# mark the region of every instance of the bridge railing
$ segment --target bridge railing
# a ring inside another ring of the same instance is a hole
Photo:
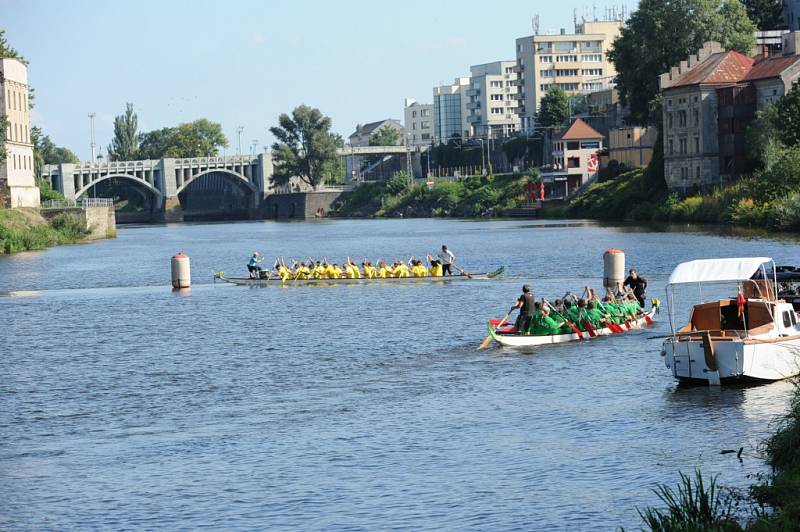
[[[83,198],[76,200],[67,199],[61,200],[48,200],[41,203],[41,209],[81,208],[96,207],[113,207],[114,204],[112,199],[106,198]]]

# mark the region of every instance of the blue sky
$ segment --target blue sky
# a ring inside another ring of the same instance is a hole
[[[541,30],[572,29],[573,9],[591,9],[592,1],[563,0],[556,2],[529,0],[443,2],[406,0],[402,2],[358,1],[192,1],[160,0],[120,1],[0,0],[0,25],[10,43],[30,61],[29,77],[36,90],[36,107],[31,118],[58,144],[67,146],[83,158],[90,157],[88,112],[96,112],[96,142],[105,147],[111,139],[113,117],[123,111],[126,102],[134,103],[143,132],[204,117],[221,123],[231,144],[228,153],[236,152],[236,126],[243,125],[242,148],[246,152],[255,138],[260,147],[272,141],[265,128],[275,124],[279,115],[302,103],[317,107],[332,118],[334,130],[349,136],[355,125],[388,117],[402,119],[403,97],[412,97],[430,103],[432,86],[469,73],[469,65],[514,58],[515,38],[531,34],[531,18],[539,13]],[[623,2],[594,2],[601,17],[605,7]],[[626,0],[629,11],[639,2]]]

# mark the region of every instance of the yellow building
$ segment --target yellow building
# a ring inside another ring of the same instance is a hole
[[[28,94],[27,69],[26,65],[17,59],[0,58],[0,115],[7,120],[5,141],[3,145],[6,152],[6,160],[0,160],[0,207],[38,207],[40,203],[39,191],[35,184],[34,173],[33,147],[30,136],[30,120]]]
[[[609,130],[608,152],[608,160],[615,160],[630,168],[643,167],[648,165],[652,157],[657,137],[656,128],[632,127],[627,127]]]

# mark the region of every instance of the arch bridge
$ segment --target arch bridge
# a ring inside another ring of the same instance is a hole
[[[90,161],[71,164],[46,165],[44,173],[52,187],[63,194],[66,199],[75,200],[92,194],[100,184],[112,180],[132,185],[151,200],[153,207],[153,218],[159,221],[183,221],[183,214],[179,194],[186,192],[193,183],[200,183],[205,176],[215,175],[241,188],[247,196],[247,208],[252,210],[257,208],[269,190],[269,182],[273,167],[269,152],[255,155],[216,156],[189,158],[166,158],[158,160],[118,161]]]

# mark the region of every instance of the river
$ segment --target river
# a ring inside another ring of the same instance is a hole
[[[768,255],[779,263],[800,264],[797,240],[555,221],[344,220],[290,223],[271,222],[122,227],[115,239],[0,258],[0,324],[0,529],[287,529],[366,530],[370,529],[603,530],[638,527],[637,507],[658,503],[651,489],[697,467],[731,487],[744,489],[765,466],[758,456],[758,444],[775,429],[773,419],[785,411],[792,388],[788,383],[716,389],[678,387],[662,362],[659,341],[646,338],[669,331],[665,312],[652,329],[581,343],[526,350],[476,349],[485,335],[485,319],[504,315],[525,281],[533,285],[536,295],[556,296],[602,282],[602,251],[617,246],[650,282],[649,295],[662,296],[664,283],[675,263],[693,258]],[[464,267],[477,272],[505,265],[508,277],[500,281],[433,285],[308,287],[252,289],[211,283],[212,269],[239,274],[254,249],[268,256],[394,259],[436,250],[446,242]],[[169,290],[169,257],[179,250],[191,256],[194,287],[187,294]],[[746,448],[741,461],[719,450]]]

